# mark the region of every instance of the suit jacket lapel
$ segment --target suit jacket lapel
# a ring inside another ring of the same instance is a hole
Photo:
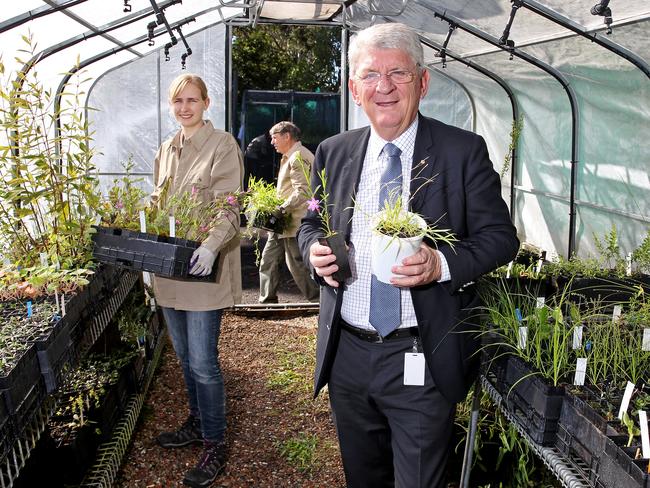
[[[435,144],[433,132],[433,128],[421,114],[418,114],[419,120],[418,125],[418,129],[415,142],[411,174],[410,191],[410,209],[415,212],[420,212],[424,204],[428,185],[427,180],[433,177],[434,173],[435,161],[434,149]]]
[[[366,130],[362,131],[358,140],[353,148],[351,148],[348,158],[342,166],[342,174],[347,175],[354,184],[352,191],[349,191],[347,185],[341,185],[348,194],[341,195],[341,200],[345,203],[342,209],[342,219],[341,224],[345,231],[346,240],[350,238],[353,209],[354,206],[353,199],[357,192],[370,134],[370,129],[368,126]]]

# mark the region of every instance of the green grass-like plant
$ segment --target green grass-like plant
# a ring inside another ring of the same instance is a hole
[[[302,472],[307,472],[312,470],[316,467],[316,463],[319,444],[318,436],[312,434],[302,433],[298,435],[280,443],[279,448],[280,454],[292,465]]]

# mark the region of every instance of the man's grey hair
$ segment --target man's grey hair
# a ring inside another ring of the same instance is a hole
[[[424,67],[424,57],[422,45],[419,40],[417,32],[407,25],[400,23],[384,23],[371,26],[358,32],[352,39],[348,51],[348,59],[350,74],[354,75],[359,62],[364,53],[371,49],[399,49],[407,53],[412,59],[415,64],[422,68]]]
[[[276,124],[269,130],[269,134],[272,135],[278,133],[283,134],[287,132],[294,141],[300,141],[300,129],[296,125],[291,122],[287,121],[283,121]]]

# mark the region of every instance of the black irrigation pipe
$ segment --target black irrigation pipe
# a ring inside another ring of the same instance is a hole
[[[533,0],[519,0],[524,7],[537,14],[581,36],[586,38],[632,63],[648,77],[650,78],[650,66],[640,57],[631,51],[616,43],[606,36],[593,32],[589,32],[580,25],[568,18],[563,16]]]
[[[571,166],[570,208],[569,213],[569,230],[568,257],[574,254],[575,247],[576,219],[576,190],[577,176],[578,132],[579,112],[576,94],[566,77],[558,70],[544,62],[514,47],[502,45],[497,38],[449,14],[444,10],[428,5],[421,0],[416,0],[417,4],[433,12],[435,17],[454,25],[488,43],[521,59],[546,72],[558,81],[566,93],[570,102],[572,121]]]
[[[118,47],[110,49],[85,60],[80,63],[69,70],[62,79],[57,89],[54,101],[54,114],[58,113],[64,88],[70,79],[74,74],[90,65],[107,57],[128,49],[151,39],[167,33],[166,28],[153,33],[153,36],[145,35],[135,39]],[[190,16],[171,25],[171,29],[176,28],[196,20],[195,16]],[[58,116],[55,121],[55,138],[59,140],[60,126],[60,119]]]
[[[50,56],[77,44],[81,42],[125,26],[138,21],[154,13],[153,9],[148,8],[132,14],[123,18],[100,27],[94,30],[88,31],[54,45],[50,46],[36,54],[28,61],[24,64],[16,81],[21,88],[28,72],[38,63]],[[164,5],[166,7],[180,2],[183,0],[168,0]],[[60,126],[57,115],[57,122],[55,125],[55,135],[58,137]],[[14,146],[12,153],[14,157],[19,157],[18,148]],[[15,130],[11,135],[17,138]],[[60,108],[55,104],[55,111]]]
[[[81,42],[112,31],[146,18],[154,13],[153,9],[147,8],[110,23],[101,26],[96,29],[88,31],[49,47],[38,53],[25,63],[21,71],[24,77],[34,65],[50,56],[75,45]],[[183,0],[169,0],[164,4],[164,8],[181,2]]]
[[[510,86],[500,77],[491,71],[478,64],[451,53],[445,47],[445,55],[477,71],[483,75],[489,78],[499,85],[506,93],[511,104],[512,112],[513,122],[517,121],[519,117],[519,110],[516,98]],[[510,211],[511,219],[514,223],[515,211],[515,172],[516,150],[514,146],[511,155],[511,179],[510,202]],[[441,50],[443,48],[436,45],[429,40],[420,36],[420,41],[425,45],[433,49]],[[455,78],[454,81],[459,82]]]
[[[104,58],[122,51],[130,49],[144,41],[148,41],[167,32],[165,25],[165,30],[160,30],[152,35],[147,34],[122,44],[118,47],[110,49],[85,60],[74,67],[64,76],[57,89],[54,102],[54,110],[56,114],[60,108],[60,103],[63,89],[74,73]],[[178,21],[170,25],[170,29],[176,29],[190,22],[195,21],[197,17],[206,14],[215,10],[220,10],[222,6],[210,7]],[[56,116],[55,125],[55,135],[57,140],[60,132],[60,119]],[[183,0],[169,0],[168,4],[163,4],[166,6],[180,2]],[[160,5],[159,8],[164,8]]]

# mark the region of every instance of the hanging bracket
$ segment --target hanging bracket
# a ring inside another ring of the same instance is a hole
[[[606,34],[608,35],[612,33],[611,23],[613,22],[611,9],[608,6],[610,0],[601,0],[600,2],[592,7],[590,11],[592,15],[597,16],[603,16],[606,27]]]
[[[181,68],[184,69],[186,68],[186,60],[192,53],[192,51],[183,34],[181,30],[180,26],[176,29],[183,44],[186,50],[186,52],[181,55]]]
[[[153,32],[156,26],[162,25],[164,24],[166,29],[170,36],[170,47],[177,44],[177,40],[172,30],[169,25],[164,13],[164,8],[162,9],[157,5],[155,0],[149,0],[156,15],[156,21],[150,22],[147,26],[148,34],[147,32],[148,41],[148,45],[152,46],[154,44],[153,37]],[[165,47],[167,48],[167,44]]]
[[[446,52],[448,44],[453,33],[457,26],[453,23],[449,23],[449,29],[446,37],[441,48],[435,55],[436,57],[440,57],[442,62],[442,69],[446,68]]]
[[[523,6],[522,0],[511,0],[512,6],[509,18],[506,26],[499,41],[499,45],[505,46],[510,54],[509,59],[512,60],[515,47],[515,42],[509,38],[510,34],[510,30],[512,26],[514,19],[518,9]]]

